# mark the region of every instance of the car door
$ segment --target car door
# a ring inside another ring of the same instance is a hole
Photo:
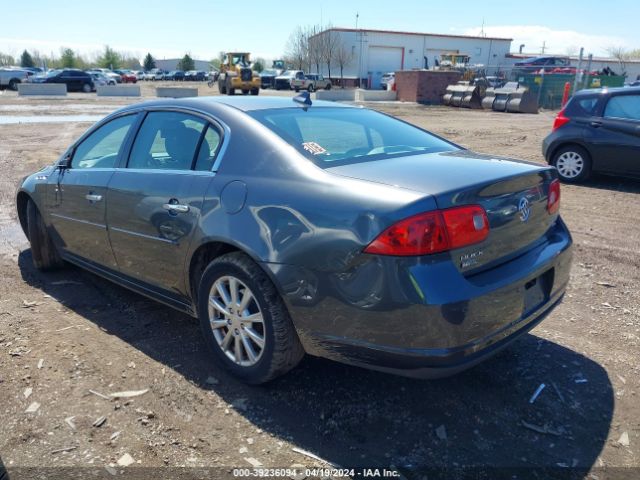
[[[594,154],[594,166],[599,170],[622,174],[640,175],[640,94],[625,94],[612,95],[605,103],[601,119],[594,116],[585,132],[586,139],[591,146]]]
[[[114,269],[117,268],[109,242],[105,218],[106,192],[107,186],[123,153],[125,152],[129,134],[137,118],[136,113],[117,117],[102,125],[83,138],[75,147],[71,149],[55,173],[48,178],[48,210],[54,234],[54,241],[63,253]]]
[[[184,291],[184,278],[185,262],[190,240],[199,220],[205,191],[214,175],[211,171],[212,159],[217,151],[221,135],[216,127],[210,126],[205,118],[178,111],[149,111],[143,121],[131,149],[127,166],[116,171],[109,185],[107,221],[111,243],[120,273],[161,289],[179,294]]]

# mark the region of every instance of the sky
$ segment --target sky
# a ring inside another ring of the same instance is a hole
[[[299,25],[328,24],[338,27],[355,27],[357,14],[360,28],[455,34],[479,35],[483,29],[485,35],[513,38],[512,52],[524,44],[523,52],[540,54],[544,43],[547,53],[574,54],[583,46],[587,55],[606,56],[608,47],[640,48],[638,21],[640,17],[640,0],[578,1],[574,0],[496,1],[461,0],[436,1],[430,0],[317,0],[310,2],[187,0],[180,1],[108,0],[103,2],[68,0],[32,0],[28,1],[0,0],[0,52],[18,56],[25,49],[58,55],[61,47],[71,48],[89,56],[95,55],[107,45],[141,58],[149,51],[157,59],[182,57],[187,52],[197,59],[208,60],[217,57],[219,51],[245,50],[269,59],[282,57],[290,33]]]

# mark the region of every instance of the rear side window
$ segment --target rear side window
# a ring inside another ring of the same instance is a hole
[[[578,98],[574,98],[570,103],[567,108],[566,112],[568,115],[581,116],[592,116],[596,114],[596,109],[598,102],[599,97],[594,96],[592,97]]]
[[[145,169],[190,170],[193,163],[202,133],[207,125],[205,121],[200,118],[178,112],[149,112],[146,117],[136,137],[129,160],[128,168]]]
[[[202,171],[211,171],[213,167],[220,142],[221,137],[217,129],[210,125],[209,124],[200,147],[195,167],[195,170]]]
[[[127,115],[113,120],[102,126],[92,133],[76,147],[74,155],[70,167],[79,169],[92,168],[112,168],[115,166],[118,156],[128,132],[136,118],[137,115]]]
[[[611,97],[607,103],[604,114],[604,117],[627,119],[640,121],[640,95],[619,95]]]

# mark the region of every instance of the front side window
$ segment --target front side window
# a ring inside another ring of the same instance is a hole
[[[253,117],[276,133],[310,159],[323,168],[334,166],[416,154],[459,150],[456,146],[427,132],[388,116],[372,110],[353,108],[334,108],[312,107],[305,110],[294,106],[294,108],[258,110],[248,113]]]
[[[606,106],[604,115],[605,117],[626,119],[640,121],[640,95],[620,95],[611,97]]]
[[[116,164],[124,142],[131,127],[135,120],[137,115],[133,114],[117,118],[100,127],[80,143],[76,148],[71,163],[71,167],[79,169],[92,168],[114,168]]]
[[[206,122],[198,117],[178,112],[149,112],[143,122],[134,142],[127,168],[144,169],[189,170],[193,164],[201,135],[206,126]]]

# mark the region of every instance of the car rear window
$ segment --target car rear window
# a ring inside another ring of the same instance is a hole
[[[293,107],[295,108],[256,110],[247,113],[272,130],[308,158],[323,168],[334,166],[409,155],[458,150],[459,148],[447,141],[409,124],[372,110],[356,108],[331,108],[315,107],[307,108]]]
[[[592,116],[596,114],[596,110],[599,98],[598,96],[591,96],[587,97],[578,97],[573,99],[568,105],[566,111],[567,115],[580,116]]]

